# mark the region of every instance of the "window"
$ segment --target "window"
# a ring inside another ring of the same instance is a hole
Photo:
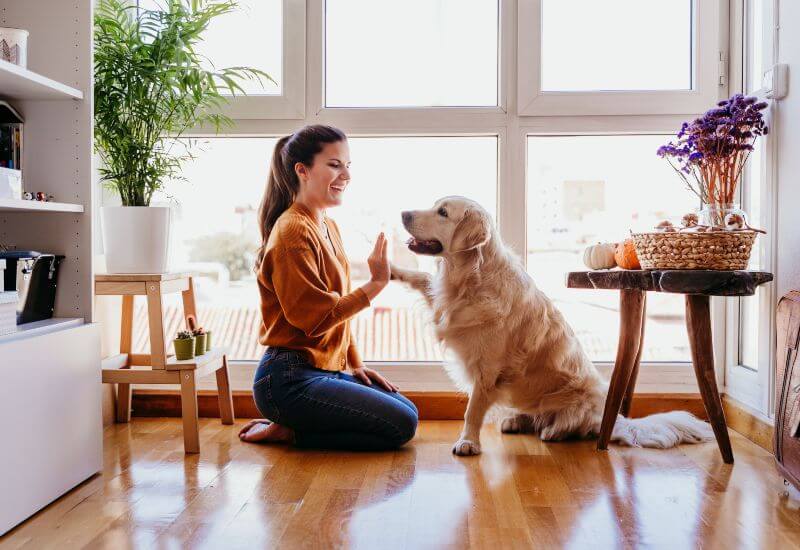
[[[247,95],[280,95],[282,91],[282,66],[283,2],[279,0],[237,0],[238,7],[236,11],[219,17],[212,22],[207,31],[205,40],[198,52],[207,57],[209,64],[215,67],[248,66],[264,71],[274,79],[275,83],[265,80],[244,82],[243,87]]]
[[[619,330],[619,293],[611,291],[584,291],[566,288],[564,282],[565,272],[585,269],[582,262],[584,247],[598,242],[616,242],[624,238],[630,230],[649,230],[664,218],[678,223],[682,214],[696,209],[698,205],[667,163],[656,155],[656,149],[671,137],[661,135],[640,135],[636,136],[532,136],[527,139],[528,191],[528,235],[527,268],[536,283],[552,299],[571,324],[587,353],[594,361],[614,361]],[[683,296],[658,293],[649,293],[642,361],[690,361],[685,325]]]
[[[759,353],[760,307],[766,291],[765,287],[758,287],[755,296],[738,300],[740,316],[739,339],[739,364],[754,370],[759,370]],[[761,193],[763,189],[762,181],[763,141],[758,141],[749,159],[744,179],[742,207],[747,212],[750,222],[759,224],[763,219],[761,212]],[[764,269],[764,244],[763,239],[757,238],[752,248],[749,269],[757,270]]]
[[[550,116],[554,115],[696,113],[704,111],[716,101],[723,77],[724,48],[720,43],[720,4],[715,0],[674,0],[667,2],[656,0],[520,0],[518,15],[518,99],[520,115]]]
[[[729,396],[769,416],[773,415],[774,359],[775,328],[773,322],[777,300],[775,284],[759,286],[754,296],[729,300],[727,310],[728,340],[725,375],[726,392]],[[751,225],[767,231],[767,235],[760,235],[755,241],[750,258],[749,269],[775,272],[776,201],[773,151],[776,147],[775,134],[771,132],[767,136],[758,139],[747,163],[742,182],[740,200]],[[734,22],[741,28],[739,82],[738,87],[748,94],[764,98],[765,92],[761,84],[763,69],[774,64],[772,29],[775,25],[772,2],[761,0],[742,0],[734,4]],[[772,106],[764,111],[768,126],[771,126]]]
[[[402,210],[426,208],[442,195],[459,194],[478,200],[496,217],[502,239],[526,260],[529,272],[562,311],[594,361],[613,361],[617,344],[618,294],[565,289],[564,272],[582,268],[581,254],[586,244],[623,238],[629,229],[649,228],[664,217],[676,218],[699,206],[655,150],[686,121],[728,95],[727,54],[727,3],[720,0],[518,0],[373,0],[240,0],[251,10],[246,21],[223,33],[242,45],[225,52],[211,36],[208,55],[217,63],[253,64],[269,72],[271,53],[252,57],[247,45],[278,41],[273,21],[258,26],[252,21],[281,16],[280,94],[232,98],[228,112],[236,121],[224,136],[212,137],[197,129],[203,147],[183,171],[189,183],[173,182],[166,191],[177,200],[173,258],[200,271],[198,303],[218,342],[229,344],[232,360],[257,360],[258,298],[249,264],[256,242],[255,211],[264,187],[274,140],[306,124],[322,123],[341,127],[350,136],[353,180],[344,205],[330,212],[340,225],[357,286],[367,277],[364,261],[379,230],[389,234],[394,262],[433,271],[433,261],[408,253],[399,215]],[[438,363],[441,358],[421,297],[393,283],[352,322],[364,357],[378,368],[399,369],[427,363],[404,378],[447,380]],[[640,391],[663,391],[666,380],[671,391],[696,392],[680,297],[650,293]],[[738,332],[738,311],[721,315],[715,310],[715,339],[730,343]],[[763,192],[759,195],[762,212],[770,211]],[[262,35],[250,29],[271,29]]]
[[[154,202],[170,205],[173,209],[170,242],[170,269],[196,272],[195,287],[199,320],[211,331],[215,344],[228,347],[230,359],[258,360],[264,352],[257,339],[260,322],[259,298],[253,268],[256,250],[260,243],[257,221],[257,209],[266,181],[270,159],[276,138],[214,138],[198,139],[193,154],[195,158],[184,165],[181,180],[169,182],[163,192],[154,198]],[[172,294],[164,297],[166,334],[173,334],[183,326],[181,294]],[[145,304],[143,300],[136,303],[134,350],[146,350],[149,345]],[[175,143],[172,150],[177,155],[184,154],[183,143]]]
[[[498,0],[374,0],[367,2],[356,0],[327,0],[325,4],[325,104],[329,107],[413,107],[444,106],[497,106],[498,100]]]
[[[744,50],[743,54],[744,62],[745,89],[750,93],[758,91],[761,87],[762,76],[764,64],[764,0],[744,0],[744,16],[747,22],[744,29]]]
[[[771,315],[769,304],[772,289],[762,286],[757,289],[755,296],[738,300],[739,327],[738,336],[738,365],[757,371],[762,366],[766,366],[770,356],[769,325],[763,322],[765,317]],[[743,87],[751,94],[763,97],[761,82],[766,53],[770,50],[764,44],[765,4],[764,0],[745,0],[743,8],[744,27],[743,54]],[[743,209],[747,212],[750,223],[757,227],[767,227],[770,222],[770,193],[767,179],[769,172],[767,144],[772,136],[768,136],[757,141],[746,166],[743,181],[741,199]],[[757,270],[770,270],[769,241],[764,237],[758,237],[754,243],[749,268]]]
[[[198,53],[207,58],[208,65],[220,68],[232,66],[247,66],[262,70],[271,76],[276,82],[250,80],[242,83],[247,95],[233,97],[229,103],[221,108],[224,113],[237,120],[270,118],[275,119],[302,119],[305,112],[305,58],[306,0],[237,0],[237,7],[234,12],[221,16],[212,21],[206,33],[206,39],[198,48]],[[141,9],[163,9],[167,0],[135,0]]]
[[[159,199],[174,207],[170,254],[172,269],[191,270],[199,275],[195,283],[200,320],[213,332],[215,341],[228,347],[233,360],[259,360],[264,351],[257,341],[260,318],[258,290],[252,268],[258,241],[257,209],[264,187],[275,138],[211,138],[198,140],[194,159],[184,165],[183,180],[171,182]],[[353,178],[344,205],[327,213],[338,222],[351,264],[353,289],[370,279],[366,261],[379,231],[389,236],[392,261],[401,266],[434,272],[434,258],[413,255],[404,244],[408,237],[399,219],[402,210],[430,208],[436,199],[453,194],[469,194],[493,213],[496,209],[497,169],[497,137],[422,137],[350,138]],[[353,330],[365,361],[441,361],[442,352],[433,333],[428,312],[417,293],[394,283],[353,321]],[[181,313],[180,295],[164,297],[169,334],[178,329]],[[137,334],[147,335],[144,302],[137,309]],[[175,145],[174,154],[184,154],[181,143]],[[144,347],[146,338],[136,342]]]
[[[543,91],[659,90],[688,90],[692,88],[692,1],[688,0],[667,2],[655,0],[618,0],[612,3],[607,2],[572,0],[542,0],[542,33],[541,86]]]
[[[435,273],[435,259],[410,253],[405,244],[408,235],[401,223],[401,211],[430,208],[437,199],[449,195],[465,195],[476,200],[492,213],[496,210],[497,176],[497,138],[493,136],[481,137],[407,137],[351,138],[352,180],[346,203],[330,213],[340,227],[351,264],[353,286],[359,286],[368,280],[369,273],[366,261],[378,232],[383,230],[389,238],[392,261],[403,267]],[[436,361],[442,359],[442,353],[434,334],[427,307],[417,292],[396,284],[392,284],[373,301],[372,308],[361,312],[354,322],[353,329],[364,359],[376,361]]]

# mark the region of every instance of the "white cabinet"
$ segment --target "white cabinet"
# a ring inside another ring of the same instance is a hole
[[[0,535],[4,533],[100,470],[102,466],[102,428],[100,392],[100,354],[99,327],[95,324],[85,324],[36,336],[16,338],[0,344],[0,436],[2,443],[0,454]]]
[[[54,203],[31,203],[10,200],[0,201],[0,244],[22,250],[33,250],[65,255],[59,275],[54,319],[9,337],[0,337],[0,496],[0,535],[102,469],[102,428],[100,394],[100,347],[98,326],[94,325],[92,246],[95,213],[92,183],[92,0],[0,0],[0,26],[29,30],[27,70],[0,60],[0,99],[6,100],[20,112],[25,122],[23,150],[23,186],[26,191],[41,191],[56,198]]]

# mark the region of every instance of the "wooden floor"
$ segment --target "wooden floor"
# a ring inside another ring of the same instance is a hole
[[[455,458],[449,450],[461,424],[453,421],[423,422],[415,440],[400,452],[375,454],[312,452],[239,443],[236,427],[225,427],[213,419],[201,420],[201,455],[184,455],[179,419],[135,419],[132,424],[106,428],[104,473],[90,480],[0,539],[0,548],[323,548],[346,547],[387,550],[393,548],[670,548],[800,548],[800,504],[795,493],[789,497],[768,453],[732,432],[736,465],[725,466],[714,443],[663,451],[612,447],[609,452],[596,452],[593,441],[544,444],[531,435],[501,435],[491,425],[484,428],[482,457]]]

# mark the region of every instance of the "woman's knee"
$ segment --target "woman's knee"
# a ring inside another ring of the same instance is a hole
[[[397,446],[401,446],[411,440],[415,435],[418,424],[418,413],[410,408],[405,406],[402,406],[395,420],[395,425],[397,429],[396,444]]]

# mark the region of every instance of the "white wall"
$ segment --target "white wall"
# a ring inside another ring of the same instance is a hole
[[[778,232],[778,243],[776,283],[778,297],[791,289],[800,289],[800,3],[796,0],[782,0],[779,4],[779,26],[778,61],[789,65],[789,94],[777,103],[775,127],[778,142],[777,146]]]

